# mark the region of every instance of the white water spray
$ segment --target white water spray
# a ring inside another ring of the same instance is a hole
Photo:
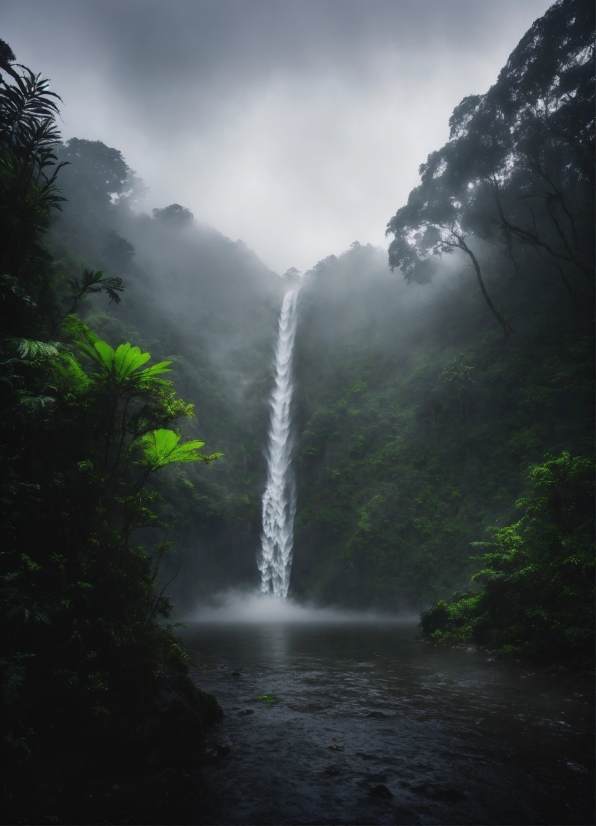
[[[267,486],[263,496],[262,511],[262,543],[257,562],[261,575],[261,592],[270,593],[277,598],[285,599],[288,592],[293,542],[293,525],[295,513],[295,495],[293,482],[290,471],[291,444],[291,402],[293,389],[291,369],[296,326],[296,312],[298,289],[285,293],[279,320],[279,328],[275,359],[276,380],[271,399],[271,417],[269,433]]]

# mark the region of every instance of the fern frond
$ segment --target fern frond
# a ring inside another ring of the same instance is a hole
[[[34,360],[39,360],[55,358],[59,353],[59,344],[55,342],[45,342],[20,338],[14,338],[9,340],[10,344],[15,347],[20,358]]]

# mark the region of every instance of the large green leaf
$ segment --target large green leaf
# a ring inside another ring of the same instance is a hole
[[[114,354],[113,359],[113,367],[117,380],[121,380],[127,378],[149,360],[151,356],[148,352],[143,353],[139,347],[127,343],[119,345]]]
[[[139,369],[152,357],[149,352],[142,352],[140,348],[129,343],[122,344],[115,350],[106,342],[94,336],[86,336],[87,342],[78,342],[79,348],[89,357],[102,367],[119,384],[133,379],[141,385],[149,386],[156,381],[160,381],[157,377],[162,374],[170,371],[169,361],[163,361],[142,370]]]
[[[196,439],[180,444],[180,436],[171,430],[165,429],[159,429],[145,435],[142,439],[144,454],[144,463],[154,470],[175,462],[185,462],[202,461],[209,464],[224,454],[218,453],[209,455],[201,454],[200,449],[205,443]]]
[[[170,361],[162,361],[139,372],[138,377],[139,381],[142,385],[146,385],[160,383],[164,384],[163,380],[156,378],[161,374],[172,371],[169,367]],[[168,381],[164,383],[170,385]]]

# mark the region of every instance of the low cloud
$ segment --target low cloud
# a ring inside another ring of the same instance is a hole
[[[52,87],[64,97],[64,135],[98,139],[123,151],[128,162],[151,187],[146,209],[177,201],[233,239],[243,238],[270,267],[281,273],[292,265],[304,271],[327,254],[340,252],[355,240],[383,245],[385,224],[417,182],[417,166],[447,138],[447,121],[454,106],[467,94],[485,91],[529,25],[551,5],[543,0],[500,0],[499,4],[440,0],[377,0],[369,5],[356,0],[305,0],[281,3],[276,0],[175,0],[167,4],[153,0],[60,0],[50,5],[40,0],[3,0],[3,34],[21,61],[52,79]]]

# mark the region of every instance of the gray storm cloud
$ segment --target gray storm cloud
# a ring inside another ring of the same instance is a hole
[[[232,238],[243,238],[271,268],[281,272],[292,265],[305,270],[325,255],[343,250],[354,240],[383,245],[385,224],[417,181],[417,166],[446,139],[449,114],[464,95],[485,91],[529,25],[551,5],[543,0],[451,1],[440,0],[293,0],[169,0],[59,0],[51,4],[29,0],[3,0],[1,37],[10,43],[18,60],[52,78],[52,87],[64,97],[64,135],[100,140],[123,151],[128,162],[151,187],[145,209],[177,201],[192,209],[195,215]]]

